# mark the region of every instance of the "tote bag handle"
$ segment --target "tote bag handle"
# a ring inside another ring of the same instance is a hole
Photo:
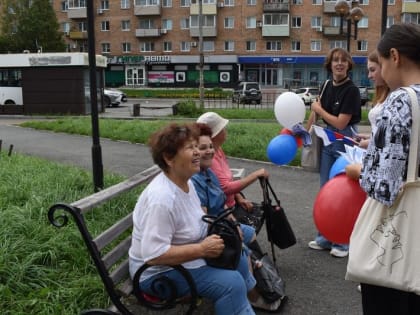
[[[419,112],[419,106],[417,96],[413,89],[410,87],[404,87],[403,89],[407,91],[409,95],[411,100],[412,118],[412,127],[410,145],[408,166],[407,173],[407,178],[406,183],[415,182],[418,177],[418,158],[419,136],[419,132],[420,128],[419,127],[420,123],[419,121],[420,117]]]

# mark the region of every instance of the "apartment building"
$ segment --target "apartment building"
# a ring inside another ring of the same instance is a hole
[[[97,53],[108,57],[108,67],[106,73],[106,84],[113,86],[136,86],[185,87],[198,86],[200,60],[203,64],[205,87],[233,87],[239,80],[258,81],[262,86],[288,88],[308,85],[315,86],[327,78],[327,74],[323,67],[325,56],[331,48],[340,47],[349,49],[356,64],[352,74],[353,80],[360,85],[369,85],[365,68],[367,55],[374,49],[381,35],[382,15],[382,3],[387,1],[386,26],[401,22],[420,23],[420,3],[413,0],[365,0],[347,2],[349,7],[361,7],[363,15],[358,23],[357,36],[355,40],[355,23],[340,16],[335,8],[338,1],[324,0],[200,0],[132,0],[95,0],[94,4],[95,48]],[[88,51],[86,0],[63,0],[52,2],[68,46],[68,51],[79,52]],[[351,25],[350,39],[348,48],[347,22]],[[341,34],[341,21],[344,27]],[[200,27],[200,15],[203,19]]]

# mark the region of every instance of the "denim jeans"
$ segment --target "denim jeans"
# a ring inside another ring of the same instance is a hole
[[[211,300],[214,304],[216,315],[256,315],[247,298],[247,292],[256,286],[256,280],[249,271],[248,260],[248,251],[244,250],[237,270],[231,270],[214,268],[209,266],[204,266],[194,269],[188,269],[196,285],[198,295]],[[154,279],[163,275],[175,282],[177,290],[179,296],[185,296],[189,294],[188,285],[182,276],[176,270],[171,270],[152,277],[141,282],[141,288],[147,293],[153,295],[157,295],[161,298],[165,298],[165,291],[163,287],[158,287],[159,292],[152,292],[151,286]]]
[[[323,146],[321,151],[320,170],[320,187],[322,188],[329,179],[330,170],[332,166],[336,160],[341,155],[337,151],[345,152],[345,149],[343,141],[336,141],[331,144],[327,146]],[[319,233],[315,239],[318,245],[326,249],[335,248],[342,250],[348,250],[348,244],[335,244],[331,242],[324,237]],[[326,127],[344,135],[351,137],[353,134],[351,127],[357,132],[357,126],[353,125],[352,127],[348,126],[342,130],[338,130],[332,127]]]

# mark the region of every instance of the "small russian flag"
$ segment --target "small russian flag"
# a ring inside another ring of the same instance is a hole
[[[351,137],[345,136],[342,134],[316,125],[312,125],[312,129],[313,127],[314,129],[315,134],[323,140],[324,146],[329,146],[332,142],[337,141],[344,141],[344,142],[352,145],[357,144],[358,144],[356,140],[352,139]]]

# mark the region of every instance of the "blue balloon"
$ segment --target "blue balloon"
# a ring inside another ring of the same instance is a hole
[[[279,135],[273,138],[269,143],[267,147],[267,155],[270,161],[278,165],[282,165],[287,164],[292,161],[296,154],[298,146],[296,141],[294,137],[290,135]]]
[[[349,163],[345,157],[341,156],[340,157],[336,159],[336,160],[332,166],[329,173],[329,179],[330,179],[340,174],[345,173],[345,168]]]

